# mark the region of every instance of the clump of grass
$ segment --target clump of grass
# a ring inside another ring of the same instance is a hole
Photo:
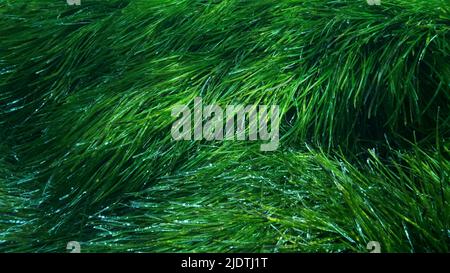
[[[83,1],[81,6],[68,6],[62,1],[0,1],[0,126],[1,130],[0,187],[0,249],[4,251],[64,251],[67,241],[82,241],[83,251],[252,251],[256,252],[293,251],[323,252],[364,251],[367,241],[380,241],[384,251],[449,252],[449,199],[450,11],[442,0],[385,0],[381,6],[368,6],[365,1],[290,0],[276,1],[208,1],[182,0],[160,1]],[[170,135],[171,109],[177,104],[190,104],[196,96],[215,104],[278,104],[282,112],[281,147],[278,152],[261,154],[256,144],[245,142],[173,142]]]
[[[398,154],[395,159],[382,163],[378,156],[372,152],[365,165],[356,167],[340,157],[331,158],[322,152],[281,152],[269,156],[258,154],[244,155],[216,148],[211,159],[221,158],[219,163],[211,164],[207,161],[200,161],[190,165],[188,170],[162,178],[146,191],[130,195],[131,202],[106,209],[93,216],[86,226],[99,233],[94,240],[85,244],[88,251],[149,251],[276,252],[297,251],[308,252],[353,251],[364,252],[367,242],[374,240],[379,241],[386,252],[427,252],[431,251],[448,252],[448,206],[445,202],[449,197],[448,188],[443,190],[445,195],[441,197],[440,170],[450,166],[440,166],[437,160],[418,150],[413,154]],[[417,156],[424,160],[418,162]]]

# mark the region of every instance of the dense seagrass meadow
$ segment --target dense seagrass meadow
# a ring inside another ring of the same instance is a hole
[[[382,0],[380,5],[370,5],[364,0],[125,0],[104,1],[81,0],[81,5],[69,5],[63,0],[0,0],[0,252],[65,252],[68,241],[80,241],[82,252],[365,252],[368,241],[379,241],[382,252],[450,252],[450,0]],[[281,114],[279,148],[275,151],[260,151],[261,141],[174,141],[170,133],[174,120],[170,110],[177,104],[191,105],[197,96],[208,104],[279,105]]]

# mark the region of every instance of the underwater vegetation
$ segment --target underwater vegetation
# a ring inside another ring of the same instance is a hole
[[[382,0],[380,5],[370,5],[364,0],[144,0],[81,1],[80,5],[70,5],[64,0],[0,0],[0,252],[65,252],[68,241],[80,242],[82,252],[365,252],[368,241],[379,241],[382,252],[450,252],[450,4],[448,0]],[[205,104],[230,105],[278,105],[280,110],[279,141],[276,151],[260,151],[261,141],[205,140],[175,141],[170,134],[175,119],[170,113],[176,105],[192,105],[198,96]]]

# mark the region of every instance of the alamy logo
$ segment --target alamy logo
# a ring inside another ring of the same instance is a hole
[[[81,251],[81,247],[79,242],[75,241],[71,241],[67,243],[66,249],[71,251],[69,252],[71,253],[80,253]]]
[[[370,253],[381,253],[381,246],[379,242],[375,241],[372,241],[368,242],[366,249],[370,251]]]
[[[70,5],[81,5],[81,0],[67,0],[67,4]]]
[[[192,132],[192,115],[191,111],[187,105],[181,105],[175,106],[172,110],[172,117],[180,117],[173,124],[171,132],[173,140],[200,140],[204,139],[208,141],[217,140],[247,140],[254,141],[258,140],[269,141],[268,143],[261,144],[260,151],[273,151],[277,149],[279,144],[279,133],[280,113],[278,105],[266,106],[268,105],[251,105],[247,106],[239,105],[227,105],[225,112],[219,105],[207,105],[203,106],[202,98],[197,97],[194,99],[193,120],[194,129]],[[268,125],[270,119],[270,131]],[[248,126],[245,125],[248,119]]]
[[[370,5],[381,5],[381,0],[367,0],[367,3]]]

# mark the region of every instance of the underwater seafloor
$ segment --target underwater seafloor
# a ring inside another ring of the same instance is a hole
[[[79,242],[82,252],[367,252],[367,242],[378,241],[382,252],[450,252],[450,6],[447,0],[382,0],[380,5],[370,5],[364,0],[258,0],[250,1],[228,0],[80,1],[80,6],[52,0],[2,0],[0,4],[0,252],[65,252],[69,241]],[[261,151],[262,140],[200,139],[174,140],[171,133],[176,118],[172,114],[173,107],[180,104],[193,107],[196,97],[209,105],[278,105],[280,114],[278,146],[272,151]]]

